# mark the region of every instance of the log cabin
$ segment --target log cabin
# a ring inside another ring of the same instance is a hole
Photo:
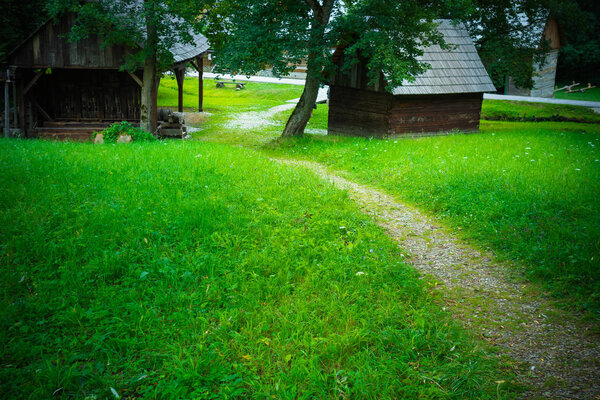
[[[5,89],[4,104],[9,113],[4,113],[4,131],[17,129],[26,137],[48,137],[84,140],[90,138],[93,133],[118,120],[139,123],[142,76],[142,71],[121,71],[124,59],[136,49],[121,45],[102,45],[102,40],[94,35],[76,42],[69,41],[67,37],[75,23],[76,15],[67,13],[57,21],[49,20],[6,56],[0,64],[0,77],[4,82]],[[175,43],[170,49],[174,61],[170,68],[174,73],[178,86],[179,111],[183,110],[183,82],[187,63],[193,65],[199,72],[199,98],[198,109],[202,112],[202,58],[209,48],[208,40],[200,34],[193,34],[193,44]]]
[[[328,128],[328,134],[376,137],[395,135],[412,135],[435,134],[454,131],[471,132],[478,131],[483,93],[496,90],[479,57],[470,36],[462,24],[454,24],[448,20],[440,20],[438,28],[443,35],[446,43],[452,45],[452,49],[444,50],[438,45],[427,47],[418,61],[431,65],[426,72],[416,77],[414,82],[404,81],[401,86],[388,88],[383,73],[374,85],[367,77],[367,59],[355,64],[349,72],[344,72],[339,67],[330,80],[330,90]],[[334,53],[333,60],[340,67],[343,63],[344,49],[339,46]]]

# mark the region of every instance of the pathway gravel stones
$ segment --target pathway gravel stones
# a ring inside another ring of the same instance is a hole
[[[531,387],[530,391],[523,394],[522,398],[577,399],[600,399],[600,337],[593,327],[582,322],[578,316],[558,308],[534,285],[524,283],[515,277],[515,269],[508,264],[497,262],[491,252],[480,250],[454,235],[435,219],[407,205],[376,189],[350,181],[314,162],[278,159],[273,161],[307,168],[349,194],[365,212],[373,215],[377,223],[410,255],[409,262],[427,278],[436,294],[449,310],[470,330],[495,346],[501,355],[507,356],[517,362],[519,378]]]

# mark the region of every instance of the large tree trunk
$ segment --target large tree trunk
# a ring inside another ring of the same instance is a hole
[[[317,99],[320,81],[317,77],[321,76],[323,65],[317,61],[319,55],[319,51],[323,51],[322,46],[324,39],[325,27],[329,21],[334,2],[334,0],[323,0],[322,6],[318,0],[304,0],[313,11],[313,19],[311,25],[311,34],[309,46],[311,50],[308,55],[307,68],[307,75],[303,93],[298,103],[287,122],[281,137],[302,136],[305,128],[310,118]]]
[[[141,104],[140,127],[148,132],[155,133],[157,126],[157,110],[156,95],[158,87],[157,55],[158,35],[155,25],[156,11],[152,0],[144,0],[145,6],[146,38],[146,42],[143,50],[145,58],[144,65],[141,99]]]
[[[317,98],[319,87],[319,80],[311,76],[311,71],[307,71],[307,75],[303,92],[298,103],[287,122],[281,137],[302,136],[305,128],[309,120]]]
[[[148,57],[145,61],[143,75],[143,83],[141,91],[141,104],[140,127],[149,132],[154,133],[156,129],[156,102],[155,89],[157,85],[157,66],[156,59]]]

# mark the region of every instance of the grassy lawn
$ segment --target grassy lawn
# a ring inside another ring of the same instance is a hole
[[[600,101],[600,88],[596,87],[591,89],[586,90],[582,93],[577,91],[570,93],[563,91],[555,92],[555,98],[574,100],[591,101]],[[581,85],[573,89],[577,90],[579,87],[588,86],[586,85]]]
[[[273,154],[315,160],[346,173],[351,178],[371,184],[446,220],[463,234],[495,249],[498,255],[515,261],[522,266],[521,272],[528,278],[540,282],[557,296],[566,296],[600,317],[600,271],[597,267],[600,253],[600,125],[567,123],[522,123],[482,121],[480,134],[406,139],[373,140],[358,138],[311,136],[302,139],[278,142],[266,147]],[[316,120],[325,123],[325,115],[317,115]],[[324,105],[318,113],[327,114]]]
[[[205,129],[197,135],[198,139],[256,146],[273,155],[316,160],[346,173],[352,178],[383,189],[444,219],[463,234],[493,248],[500,257],[516,261],[520,272],[529,279],[540,282],[550,291],[598,315],[600,308],[600,272],[597,268],[597,261],[600,257],[600,207],[597,199],[600,193],[600,125],[562,122],[543,122],[531,123],[482,121],[480,134],[422,138],[377,140],[309,135],[303,139],[273,143],[291,111],[276,115],[277,124],[246,131],[228,127],[223,123],[230,118],[226,112],[205,125]],[[598,115],[584,108],[497,101],[484,101],[483,115],[507,115],[515,119],[523,115],[546,117],[557,115],[598,122]],[[328,107],[320,104],[309,124],[308,129],[326,129]],[[239,96],[239,92],[230,91],[232,97]]]
[[[511,378],[429,298],[425,284],[405,262],[396,245],[344,194],[299,168],[281,167],[255,151],[202,142],[176,142],[95,146],[91,144],[0,140],[0,276],[1,398],[129,398],[302,399],[317,398],[388,399],[409,398],[448,399],[497,399],[497,381]],[[331,151],[331,144],[306,141],[311,150]],[[500,387],[499,398],[512,398],[509,382]],[[353,144],[339,150],[346,154]]]
[[[481,118],[485,120],[500,120],[525,122],[532,121],[557,121],[595,123],[600,123],[600,114],[586,107],[563,105],[509,101],[497,100],[484,100],[482,107],[482,111]]]
[[[243,90],[236,90],[233,85],[227,85],[223,88],[216,88],[215,81],[211,79],[205,79],[203,83],[204,101],[204,108],[206,112],[213,113],[251,111],[258,111],[267,109],[281,104],[288,100],[300,97],[303,87],[295,85],[282,85],[248,82]],[[176,80],[171,76],[165,76],[161,81],[158,94],[158,106],[176,108],[178,103],[178,94]],[[196,111],[198,106],[198,78],[187,77],[184,81],[183,98],[184,107]]]

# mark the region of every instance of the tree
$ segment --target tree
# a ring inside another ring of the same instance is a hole
[[[190,43],[192,39],[191,31],[201,29],[197,11],[202,9],[196,0],[172,0],[168,1],[154,0],[101,0],[91,1],[69,0],[51,0],[47,5],[50,15],[55,17],[68,11],[77,14],[76,23],[70,35],[71,40],[78,40],[94,34],[103,39],[103,45],[112,44],[125,44],[133,50],[130,56],[123,63],[122,68],[132,71],[143,66],[143,79],[141,105],[141,128],[153,133],[156,128],[156,94],[158,89],[159,73],[169,68],[174,61],[170,50],[175,43]]]
[[[577,80],[579,82],[593,82],[600,86],[600,77],[598,73],[600,69],[600,2],[593,0],[578,0],[569,2],[558,2],[562,7],[556,7],[553,11],[556,18],[563,30],[566,42],[565,46],[561,47],[557,75],[557,79],[565,81]]]
[[[0,39],[0,60],[24,40],[37,28],[48,19],[45,8],[44,9],[45,0],[31,0],[24,2],[19,2],[12,0],[0,0],[0,10],[3,10],[0,14]]]
[[[592,12],[584,12],[580,4],[589,3],[589,8],[595,7],[587,0],[474,0],[474,11],[466,22],[471,36],[474,40],[480,56],[496,87],[504,87],[506,76],[512,76],[516,86],[529,89],[533,87],[534,64],[544,62],[549,47],[542,39],[542,32],[548,18],[554,18],[567,33],[567,47],[561,50],[561,58],[571,57],[571,68],[577,68],[577,61],[582,61],[582,55],[594,55],[599,60],[600,49],[594,32],[598,32],[598,24]],[[575,37],[579,37],[579,46],[573,45]]]
[[[465,0],[432,1],[422,0],[393,1],[385,0],[215,0],[208,14],[208,35],[215,50],[215,60],[219,68],[236,73],[253,74],[270,66],[275,74],[283,75],[292,71],[301,60],[307,60],[307,75],[303,93],[284,129],[282,136],[299,136],[303,134],[317,96],[319,86],[336,67],[332,61],[332,49],[337,46],[345,46],[344,68],[349,68],[361,57],[367,57],[371,71],[382,71],[386,76],[390,86],[400,85],[404,79],[413,79],[428,67],[416,61],[423,47],[433,44],[444,45],[443,38],[438,31],[434,18],[462,16],[469,10],[469,2]]]

